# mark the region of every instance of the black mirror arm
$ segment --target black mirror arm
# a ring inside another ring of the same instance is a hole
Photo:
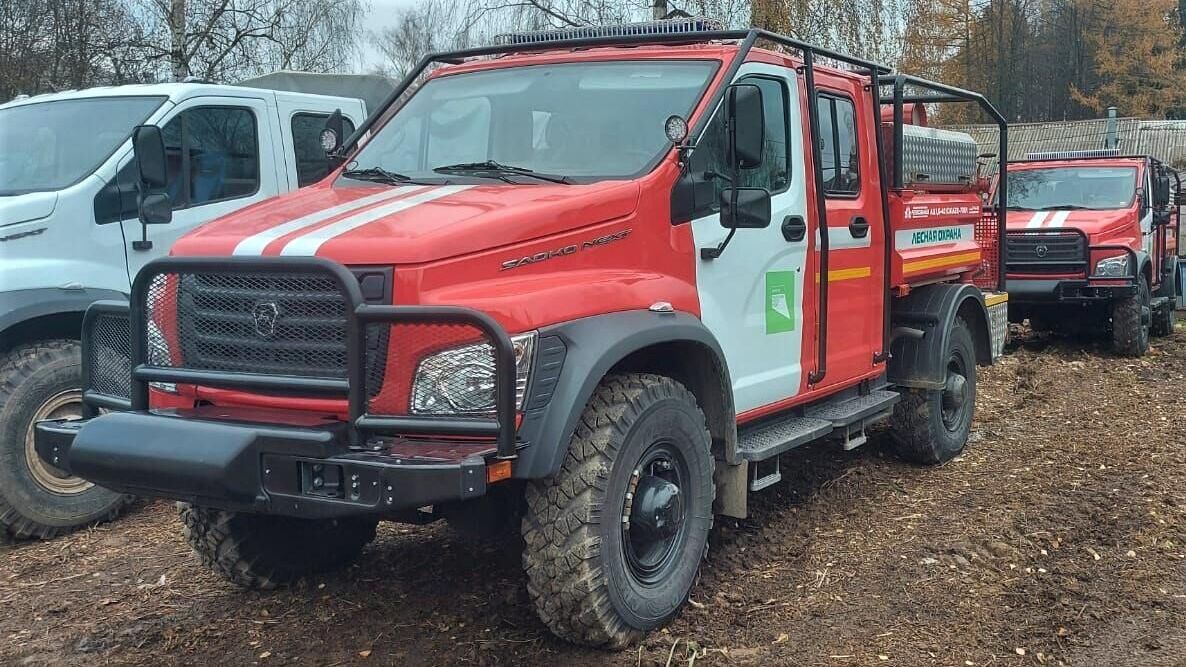
[[[727,235],[718,246],[709,248],[710,247],[700,248],[701,260],[712,260],[720,257],[727,246],[737,231],[736,227],[732,227],[729,231]]]

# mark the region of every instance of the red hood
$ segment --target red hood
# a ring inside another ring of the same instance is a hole
[[[585,185],[521,185],[499,184],[432,186],[311,187],[253,205],[204,226],[180,239],[173,248],[173,254],[195,256],[258,255],[322,256],[347,264],[402,264],[426,262],[496,248],[628,216],[637,208],[639,189],[637,183],[616,181]]]
[[[1118,210],[1011,211],[1009,211],[1006,218],[1007,230],[1018,230],[1047,231],[1058,229],[1079,229],[1091,237],[1101,234],[1113,235],[1136,229],[1135,210],[1131,209]]]

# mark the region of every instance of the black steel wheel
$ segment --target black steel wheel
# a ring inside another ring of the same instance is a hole
[[[948,335],[948,344],[944,354],[945,381],[942,389],[930,390],[904,390],[900,401],[895,406],[890,433],[898,456],[910,462],[930,465],[945,462],[958,455],[966,445],[974,412],[977,374],[973,341],[968,324],[961,318],[957,318]]]
[[[542,620],[557,635],[574,643],[619,649],[672,620],[685,604],[706,550],[712,516],[714,459],[705,420],[693,394],[672,378],[638,373],[605,377],[590,400],[576,428],[560,471],[553,477],[528,484],[523,529],[525,544],[523,561],[528,577],[528,590]]]

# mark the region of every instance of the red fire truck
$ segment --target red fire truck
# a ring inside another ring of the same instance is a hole
[[[1010,165],[1006,244],[1006,263],[1011,321],[1028,320],[1034,329],[1067,332],[1110,332],[1115,352],[1128,356],[1142,356],[1148,349],[1150,335],[1165,336],[1173,331],[1177,295],[1179,211],[1171,191],[1180,191],[1177,172],[1151,156],[1123,156],[1113,149],[1032,154]]]
[[[760,30],[726,31],[692,21],[509,35],[499,45],[427,57],[380,111],[342,143],[330,127],[324,139],[345,164],[320,184],[240,211],[187,236],[138,274],[129,303],[102,303],[89,310],[84,327],[87,420],[40,422],[35,446],[46,463],[126,493],[180,500],[189,542],[207,565],[240,586],[265,588],[349,562],[361,554],[380,520],[421,522],[443,517],[461,527],[483,527],[514,516],[521,524],[529,592],[544,623],[563,639],[617,648],[670,621],[688,599],[716,514],[745,517],[747,494],[779,481],[779,453],[822,438],[848,449],[864,443],[868,425],[888,418],[899,455],[922,465],[948,461],[964,449],[975,407],[977,368],[1000,354],[1007,324],[998,215],[984,215],[972,138],[921,126],[923,105],[971,102],[999,120],[1005,154],[1005,122],[983,97]],[[166,171],[156,127],[136,132],[145,221],[167,222]],[[431,65],[439,65],[413,93],[404,93]]]

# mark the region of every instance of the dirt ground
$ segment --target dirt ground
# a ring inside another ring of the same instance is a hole
[[[752,664],[815,665],[1066,665],[1140,667],[1186,665],[1186,452],[1180,402],[1186,382],[1186,332],[1180,331],[1140,360],[1117,359],[1096,345],[1027,336],[996,367],[982,371],[974,438],[965,455],[940,468],[926,469],[897,462],[876,441],[850,453],[825,445],[795,451],[783,459],[784,482],[753,497],[751,520],[719,521],[691,603],[679,619],[637,648],[613,654],[574,648],[551,637],[531,612],[515,546],[478,546],[441,524],[420,528],[388,526],[352,569],[270,594],[241,592],[200,567],[183,541],[172,504],[146,503],[113,524],[49,542],[17,544],[0,553],[0,664],[214,664],[227,665],[466,664],[629,665]]]

